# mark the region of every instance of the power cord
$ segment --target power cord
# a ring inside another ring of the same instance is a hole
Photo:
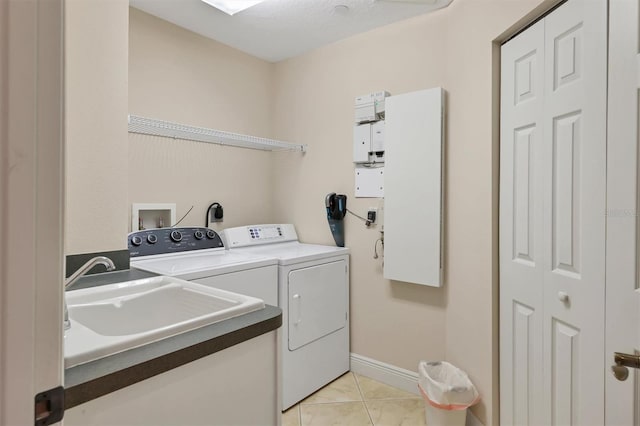
[[[378,260],[379,256],[377,250],[378,244],[380,241],[381,245],[381,253],[384,258],[384,230],[380,230],[380,238],[377,239],[374,244],[374,254],[373,258]]]
[[[347,209],[346,210],[347,212],[352,215],[358,218],[364,222],[365,222],[365,226],[369,227],[372,223],[371,221],[359,215],[352,212],[351,210]]]
[[[173,225],[172,224],[171,228],[175,227],[183,221],[189,213],[193,210],[194,206],[192,205],[191,207],[180,220]]]
[[[384,228],[378,232],[380,232],[380,237],[375,241],[374,246],[374,254],[373,258],[377,260],[380,256],[378,253],[378,243],[380,243],[381,249],[381,254],[384,258]],[[348,209],[346,209],[347,212],[365,222],[365,226],[369,227],[372,223],[371,221],[355,213]]]

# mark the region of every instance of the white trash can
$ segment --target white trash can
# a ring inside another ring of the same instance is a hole
[[[465,372],[445,361],[430,362],[422,361],[419,364],[419,388],[424,400],[426,421],[428,426],[465,426],[467,409],[479,401],[479,396],[475,387]]]

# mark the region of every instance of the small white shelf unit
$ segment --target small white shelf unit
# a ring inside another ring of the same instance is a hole
[[[231,146],[252,149],[270,151],[299,151],[304,153],[307,149],[307,145],[290,143],[277,140],[258,137],[187,125],[154,119],[146,118],[133,115],[128,115],[128,129],[129,133],[133,133],[158,136]]]

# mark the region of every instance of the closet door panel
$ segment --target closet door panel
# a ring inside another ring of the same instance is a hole
[[[531,425],[542,424],[542,339],[543,309],[542,260],[543,256],[542,229],[542,175],[540,169],[542,161],[542,132],[544,84],[544,22],[539,22],[502,47],[501,129],[500,238],[501,323],[500,327],[501,391],[501,419],[503,424]]]
[[[545,18],[545,71],[543,167],[544,185],[544,255],[541,259],[544,271],[544,372],[545,424],[556,425],[604,424],[604,342],[606,155],[607,4],[605,0],[570,0]]]

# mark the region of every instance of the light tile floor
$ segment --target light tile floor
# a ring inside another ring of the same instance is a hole
[[[282,420],[283,426],[356,426],[363,425],[386,426],[425,426],[425,418],[423,400],[418,396],[373,380],[364,376],[349,372],[334,381],[283,413]]]

